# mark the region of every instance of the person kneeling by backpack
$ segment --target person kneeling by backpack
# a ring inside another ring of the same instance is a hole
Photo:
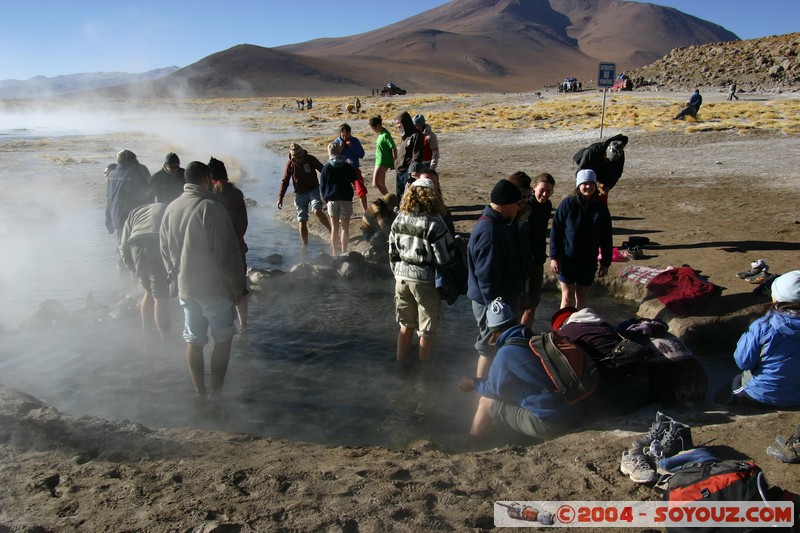
[[[551,438],[567,430],[576,422],[581,409],[576,405],[569,405],[548,376],[541,360],[533,355],[528,343],[534,335],[527,327],[517,324],[515,313],[500,297],[492,302],[487,310],[487,323],[490,333],[489,343],[495,345],[498,350],[491,364],[487,378],[473,378],[463,377],[459,383],[459,389],[463,392],[477,391],[481,396],[469,433],[472,437],[480,437],[486,433],[493,421],[500,422],[514,430],[536,438]]]

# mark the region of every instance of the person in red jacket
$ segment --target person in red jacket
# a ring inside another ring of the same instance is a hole
[[[284,198],[291,178],[295,193],[295,200],[294,200],[301,239],[304,246],[308,246],[308,229],[307,225],[309,204],[321,223],[330,231],[331,226],[327,216],[323,210],[317,173],[322,171],[323,165],[317,158],[310,154],[297,143],[290,144],[289,159],[286,164],[278,198],[277,207],[282,210]]]

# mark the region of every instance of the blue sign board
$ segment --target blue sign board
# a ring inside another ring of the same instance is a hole
[[[599,63],[598,83],[598,87],[612,87],[615,82],[615,63]]]

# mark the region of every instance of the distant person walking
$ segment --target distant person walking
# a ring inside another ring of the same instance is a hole
[[[727,100],[731,101],[734,99],[738,100],[739,99],[737,95],[736,96],[737,88],[737,83],[733,80],[729,86]]]
[[[684,120],[684,117],[688,115],[696,119],[697,115],[702,104],[702,97],[700,93],[699,89],[695,89],[695,90],[689,101],[687,102],[686,107],[677,114],[674,118],[674,120]]]
[[[203,347],[208,343],[208,328],[215,342],[211,357],[211,398],[220,398],[230,356],[232,340],[235,333],[234,320],[234,307],[242,298],[245,287],[240,249],[231,218],[222,203],[215,199],[211,191],[212,175],[210,168],[201,162],[195,161],[186,166],[184,193],[166,207],[160,231],[161,257],[168,272],[177,277],[178,295],[185,315],[184,338],[186,342],[186,359],[198,399],[203,400],[207,397],[207,388],[205,384]]]

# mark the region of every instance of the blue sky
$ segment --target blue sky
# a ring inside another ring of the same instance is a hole
[[[403,0],[378,8],[373,0],[348,0],[338,2],[307,0],[293,2],[282,0],[235,0],[219,1],[131,0],[124,2],[85,0],[0,0],[0,79],[27,79],[36,75],[53,76],[88,72],[117,71],[136,73],[167,66],[186,66],[212,54],[243,43],[269,47],[301,42],[317,38],[351,35],[382,27],[447,2],[440,0]],[[655,2],[721,25],[744,39],[800,31],[800,0],[763,0],[755,4],[752,0],[664,0]]]

